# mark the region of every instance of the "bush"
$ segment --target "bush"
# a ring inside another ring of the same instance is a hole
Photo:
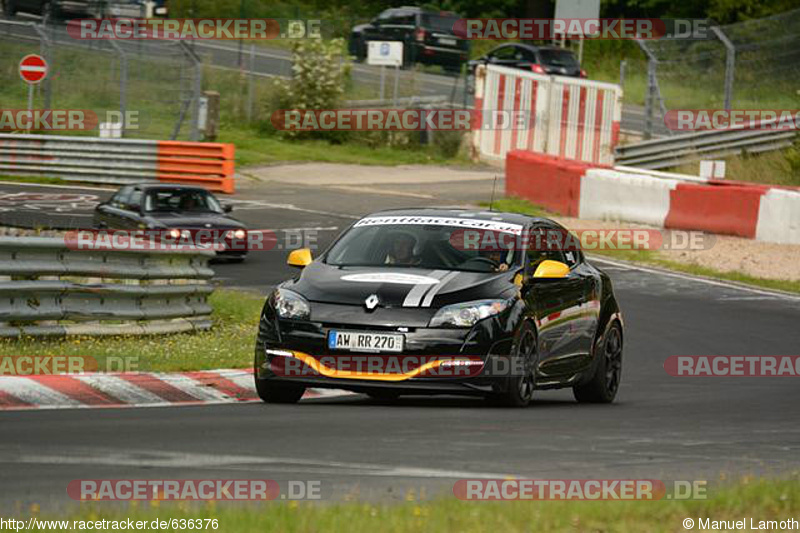
[[[464,139],[464,132],[460,131],[449,131],[435,131],[433,135],[432,144],[437,154],[447,159],[454,158],[459,152]]]
[[[279,104],[281,109],[310,110],[333,109],[339,106],[350,71],[350,66],[344,61],[346,57],[346,46],[343,39],[301,39],[292,44],[293,58],[292,79],[276,81],[279,91],[268,104],[273,105]],[[281,134],[291,138],[315,138],[341,142],[345,136],[340,132],[302,131],[286,131]],[[276,110],[272,109],[269,114]]]

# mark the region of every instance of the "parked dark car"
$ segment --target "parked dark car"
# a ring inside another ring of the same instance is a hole
[[[320,257],[313,260],[309,249],[294,250],[287,259],[290,265],[303,268],[295,277],[278,285],[263,307],[255,351],[255,380],[258,393],[265,402],[283,403],[299,401],[307,387],[345,389],[385,399],[404,394],[475,394],[509,406],[527,406],[535,389],[571,387],[578,402],[612,402],[619,386],[622,366],[623,321],[609,276],[585,259],[579,245],[561,247],[550,238],[568,235],[568,231],[552,220],[519,214],[431,208],[382,211],[357,220]],[[488,237],[475,247],[466,245],[478,234]]]
[[[366,60],[369,41],[402,41],[404,45],[404,68],[417,63],[439,65],[450,72],[460,72],[468,57],[469,42],[455,35],[452,27],[461,17],[455,13],[426,10],[418,7],[407,7],[402,7],[386,9],[369,23],[356,26],[352,29],[349,41],[349,52],[359,60]]]
[[[552,46],[538,46],[516,43],[501,45],[493,49],[483,56],[468,63],[468,70],[470,79],[474,79],[474,74],[478,65],[493,65],[524,70],[540,74],[587,78],[587,73],[581,67],[577,58],[572,51]]]
[[[203,188],[163,184],[140,184],[123,186],[107,201],[97,205],[94,214],[94,227],[98,229],[149,230],[165,230],[166,235],[174,239],[183,238],[194,243],[198,238],[198,231],[206,232],[203,244],[214,244],[218,256],[242,261],[247,255],[247,228],[243,223],[229,215],[233,206],[223,204],[211,193]]]

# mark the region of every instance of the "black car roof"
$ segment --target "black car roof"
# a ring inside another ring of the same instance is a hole
[[[520,48],[527,49],[534,52],[539,51],[558,51],[570,53],[574,55],[573,51],[568,49],[550,45],[533,45],[525,43],[504,43],[493,48],[486,53],[489,53],[499,49],[509,47],[509,48],[514,47]]]
[[[475,209],[440,207],[419,207],[415,208],[397,208],[378,211],[364,216],[363,218],[375,216],[424,216],[447,217],[457,217],[470,218],[484,220],[498,220],[504,222],[520,224],[526,224],[538,221],[551,221],[546,218],[517,213],[496,211],[489,211],[482,208]]]
[[[135,187],[144,190],[169,189],[177,189],[191,191],[204,191],[208,192],[207,190],[201,187],[195,186],[189,186],[177,184],[161,183],[138,183],[134,184],[125,185],[127,186]]]

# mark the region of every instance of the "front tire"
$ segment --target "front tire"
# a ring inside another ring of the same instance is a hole
[[[293,404],[298,402],[302,397],[305,392],[305,387],[291,383],[284,383],[268,380],[259,379],[256,371],[255,380],[255,384],[258,395],[262,401],[266,403],[283,404]]]
[[[593,377],[589,382],[573,388],[573,392],[577,401],[581,403],[609,403],[613,402],[617,393],[621,379],[623,341],[621,327],[616,321],[608,330],[605,335],[598,354],[599,359]]]
[[[488,397],[491,404],[509,407],[525,407],[529,405],[536,387],[536,368],[538,364],[538,341],[535,329],[529,322],[525,322],[521,328],[519,339],[515,346],[513,356],[514,368],[520,368],[522,373],[518,376],[512,376],[507,380],[505,392]]]

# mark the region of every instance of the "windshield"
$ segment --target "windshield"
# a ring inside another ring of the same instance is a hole
[[[501,222],[471,219],[428,217],[380,217],[363,219],[355,224],[327,253],[325,263],[342,267],[349,266],[376,267],[385,266],[481,272],[505,271],[517,262],[517,256],[513,244],[515,232],[522,230],[522,226]],[[492,235],[487,246],[480,245],[487,242],[486,235]],[[498,238],[501,234],[509,239]]]
[[[170,189],[158,189],[160,190],[149,191],[145,199],[145,211],[154,212],[207,212],[222,213],[223,209],[217,199],[211,194],[206,191],[200,190]]]
[[[439,31],[453,33],[454,24],[459,20],[459,17],[454,15],[439,15],[423,14],[421,24],[424,27],[435,31]]]
[[[578,68],[579,64],[576,57],[571,51],[565,50],[555,50],[541,49],[539,53],[542,63],[550,66],[567,67]]]

